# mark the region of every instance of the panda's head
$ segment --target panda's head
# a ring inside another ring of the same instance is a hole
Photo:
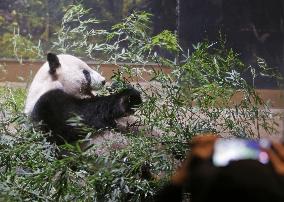
[[[105,78],[97,72],[91,68],[84,62],[78,58],[70,55],[56,55],[52,53],[47,53],[47,60],[49,68],[48,72],[51,76],[52,80],[57,81],[63,86],[63,90],[68,93],[74,95],[80,94],[83,95],[90,94],[92,90],[97,90],[101,88],[105,83]]]
[[[69,94],[78,97],[92,96],[92,91],[100,88],[106,83],[105,78],[96,71],[91,68],[84,62],[75,56],[64,54],[57,55],[52,53],[47,53],[47,62],[39,69],[34,78],[30,86],[25,105],[25,114],[30,115],[36,103],[40,97],[48,91],[56,89],[60,89]]]

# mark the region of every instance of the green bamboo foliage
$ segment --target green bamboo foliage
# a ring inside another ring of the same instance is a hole
[[[92,25],[100,22],[95,18],[84,18],[90,11],[77,4],[68,8],[62,22],[53,45],[53,50],[63,52],[75,54],[95,59],[100,59],[101,63],[111,62],[117,65],[118,71],[114,73],[113,79],[120,89],[129,84],[133,85],[141,91],[145,103],[136,110],[137,124],[144,127],[134,132],[128,132],[122,135],[127,141],[126,145],[116,150],[111,141],[105,147],[109,151],[101,155],[95,154],[96,146],[82,152],[77,143],[69,144],[58,147],[47,142],[46,135],[38,132],[22,113],[25,91],[5,88],[1,90],[0,141],[0,200],[13,201],[151,201],[157,190],[163,185],[189,148],[187,143],[194,135],[206,131],[213,131],[225,136],[237,136],[253,138],[258,138],[262,130],[271,133],[277,128],[269,104],[264,102],[257,94],[253,85],[248,84],[243,77],[243,72],[251,72],[253,78],[258,76],[252,67],[247,67],[238,59],[238,55],[232,50],[226,48],[226,43],[220,39],[217,43],[203,42],[194,46],[194,51],[190,53],[186,50],[181,50],[175,35],[169,31],[164,31],[154,37],[150,33],[151,15],[144,12],[134,12],[109,30],[105,29],[95,30]],[[234,104],[230,99],[237,93],[241,94],[240,102]],[[166,74],[162,71],[164,67],[170,68],[172,73]],[[260,66],[267,72],[267,67],[261,59]],[[88,135],[98,132],[88,128]],[[155,64],[156,68],[145,68],[150,64]],[[150,81],[144,78],[145,73],[150,75]],[[180,57],[179,62],[175,60],[177,53]]]

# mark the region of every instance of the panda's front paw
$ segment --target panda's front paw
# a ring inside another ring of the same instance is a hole
[[[133,88],[124,89],[124,93],[125,93],[127,97],[126,101],[127,99],[127,104],[130,109],[137,108],[140,104],[141,106],[142,102],[141,93],[136,89],[132,87]]]
[[[130,105],[134,107],[136,107],[140,105],[141,103],[142,105],[142,100],[140,91],[136,90],[138,89],[132,88],[134,89],[129,89],[131,92],[130,99],[129,97],[130,101]]]

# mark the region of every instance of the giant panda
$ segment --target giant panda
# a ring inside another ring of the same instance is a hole
[[[56,89],[60,89],[68,94],[78,97],[93,97],[92,91],[101,88],[106,82],[104,77],[97,72],[91,68],[84,62],[78,58],[74,56],[65,54],[58,55],[51,53],[47,53],[47,61],[41,67],[36,74],[29,88],[27,97],[25,105],[24,113],[29,116],[32,112],[36,103],[42,95],[51,90]]]
[[[140,93],[133,88],[126,89],[122,92],[108,96],[100,97],[95,97],[91,91],[98,89],[105,84],[105,78],[95,71],[90,68],[87,64],[75,56],[67,55],[56,55],[50,52],[47,56],[47,62],[40,68],[31,84],[26,101],[25,110],[24,112],[30,117],[32,121],[37,123],[42,122],[40,128],[45,132],[51,131],[52,135],[47,139],[58,144],[63,144],[65,141],[70,142],[83,138],[85,134],[80,130],[73,126],[67,124],[68,120],[76,114],[82,118],[82,122],[88,126],[99,130],[104,129],[117,127],[116,120],[121,117],[125,117],[133,112],[132,108],[141,103]]]

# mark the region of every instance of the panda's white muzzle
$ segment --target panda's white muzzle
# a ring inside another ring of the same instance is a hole
[[[90,85],[92,89],[92,90],[96,90],[100,89],[106,84],[106,80],[105,77],[101,76],[98,72],[94,71],[92,71],[90,75],[90,79],[91,79]]]

